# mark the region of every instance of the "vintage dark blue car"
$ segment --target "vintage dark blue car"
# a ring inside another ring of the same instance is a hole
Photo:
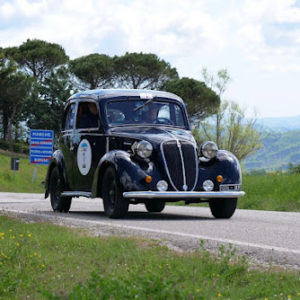
[[[228,151],[220,150],[214,142],[208,141],[198,146],[191,133],[185,106],[181,98],[171,93],[149,90],[130,90],[104,89],[102,90],[91,90],[74,94],[66,103],[59,143],[59,150],[55,151],[48,168],[45,187],[46,187],[45,198],[50,194],[51,204],[54,211],[68,212],[71,205],[72,197],[84,196],[92,198],[99,197],[103,198],[104,212],[108,217],[117,218],[125,216],[128,211],[129,204],[144,203],[148,212],[162,212],[166,202],[183,201],[187,204],[191,203],[208,202],[213,216],[217,218],[230,218],[235,212],[238,198],[245,194],[241,189],[242,178],[239,163],[235,156]]]

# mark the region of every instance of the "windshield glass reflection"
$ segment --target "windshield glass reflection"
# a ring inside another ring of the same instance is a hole
[[[110,126],[120,126],[128,124],[159,124],[179,127],[183,128],[187,127],[186,126],[185,120],[183,112],[181,108],[177,103],[172,102],[154,101],[148,102],[141,100],[137,100],[121,101],[111,100],[106,105],[107,121]]]

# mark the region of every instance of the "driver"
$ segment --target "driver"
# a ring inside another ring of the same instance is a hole
[[[145,122],[148,123],[156,123],[157,118],[158,114],[158,111],[159,109],[157,105],[150,103],[149,105],[148,103],[148,108],[149,108],[147,112],[145,112]]]
[[[93,128],[98,127],[98,111],[96,105],[93,103],[87,102],[89,103],[82,103],[79,105],[78,114],[78,128]]]

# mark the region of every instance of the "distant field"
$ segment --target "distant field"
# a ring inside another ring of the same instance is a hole
[[[257,176],[251,175],[243,175],[243,189],[247,195],[238,201],[238,208],[247,209],[286,211],[300,211],[300,174],[293,174],[277,173]],[[11,156],[2,154],[0,152],[0,192],[13,192],[36,193],[44,193],[44,188],[41,182],[45,181],[47,166],[37,166],[37,176],[35,181],[33,183],[32,179],[35,166],[29,163],[29,159],[25,157],[21,158],[19,171],[14,172],[10,170],[10,162]]]
[[[0,153],[0,192],[13,192],[36,193],[44,193],[44,188],[41,183],[46,180],[45,179],[47,167],[42,165],[35,166],[29,163],[29,158],[23,155],[21,157],[17,154],[12,156],[12,153],[11,155]],[[19,157],[20,159],[19,170],[15,172],[11,170],[11,157]],[[35,167],[37,168],[36,177],[34,181],[33,180],[34,171]]]

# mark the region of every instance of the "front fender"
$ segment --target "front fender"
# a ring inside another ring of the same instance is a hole
[[[50,178],[52,170],[57,166],[59,170],[59,173],[61,177],[61,180],[65,188],[67,189],[68,184],[67,183],[67,178],[64,161],[63,155],[61,151],[60,150],[56,150],[53,154],[48,166],[45,182],[45,198],[47,198],[49,194],[49,190]]]
[[[200,162],[199,169],[199,178],[197,186],[202,187],[205,180],[209,179],[214,182],[215,190],[219,190],[219,184],[242,184],[242,175],[240,165],[238,160],[231,152],[223,150],[219,150],[216,158],[209,162]],[[216,178],[218,175],[222,175],[223,179],[221,183],[217,182]]]
[[[153,163],[146,163],[141,166],[138,162],[134,160],[128,152],[120,150],[114,150],[105,154],[100,161],[97,167],[94,177],[92,187],[92,197],[96,197],[101,196],[101,184],[105,170],[109,166],[113,166],[116,171],[120,181],[121,187],[123,191],[142,190],[147,190],[153,188],[153,183],[146,183],[144,178],[148,175],[152,176],[158,172],[154,168]]]

